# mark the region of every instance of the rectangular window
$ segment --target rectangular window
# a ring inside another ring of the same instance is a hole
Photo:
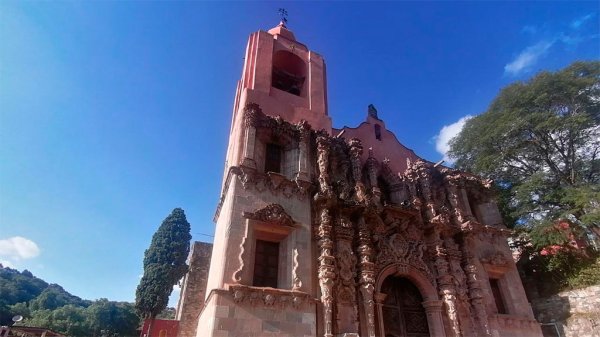
[[[375,124],[374,127],[375,135],[376,139],[381,141],[381,126],[377,124]]]
[[[280,146],[275,144],[270,143],[266,145],[265,164],[265,172],[270,172],[281,173],[281,168],[282,150]]]
[[[280,243],[260,240],[256,241],[254,270],[253,285],[260,287],[268,287],[277,288],[278,280],[279,249],[279,244]]]
[[[500,286],[499,281],[498,279],[489,279],[490,284],[492,292],[498,313],[501,314],[507,314]]]

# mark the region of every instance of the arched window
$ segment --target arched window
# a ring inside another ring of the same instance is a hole
[[[301,97],[306,76],[306,63],[296,55],[287,51],[277,51],[273,56],[272,82],[272,86],[276,88]]]

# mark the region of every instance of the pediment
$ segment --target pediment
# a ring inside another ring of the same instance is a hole
[[[253,212],[244,212],[243,216],[248,219],[255,220],[271,224],[288,227],[295,227],[295,222],[289,214],[285,210],[281,205],[273,203],[268,205]]]

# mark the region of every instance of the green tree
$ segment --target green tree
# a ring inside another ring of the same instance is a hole
[[[86,306],[90,303],[76,296],[72,295],[66,291],[60,286],[56,284],[50,284],[47,288],[42,291],[36,298],[31,301],[30,305],[30,309],[34,310],[43,309],[48,309],[52,310],[66,305],[71,304],[78,306]]]
[[[86,308],[69,304],[56,309],[52,311],[52,328],[53,330],[62,332],[71,337],[82,337],[91,335],[89,327],[86,322]]]
[[[186,259],[189,252],[189,243],[191,239],[190,226],[186,219],[184,211],[177,207],[162,223],[153,236],[150,246],[145,252],[144,259],[144,273],[136,291],[136,301],[135,306],[142,318],[147,319],[154,319],[166,306],[174,285],[184,276],[188,269]]]
[[[11,314],[13,317],[19,315],[23,316],[24,318],[28,318],[31,316],[31,312],[29,307],[26,302],[20,302],[13,305],[9,306]]]
[[[522,230],[526,243],[532,245],[535,253],[550,245],[560,247],[560,254],[548,254],[547,261],[542,261],[542,265],[563,280],[578,270],[573,265],[573,254],[577,254],[569,243],[574,239],[582,239],[594,233],[600,233],[600,109],[600,62],[577,62],[558,72],[541,72],[528,81],[514,83],[504,88],[495,99],[486,112],[467,121],[461,133],[451,141],[450,156],[456,159],[456,166],[494,180],[499,193],[500,207],[508,226]]]
[[[105,299],[99,299],[87,308],[86,313],[86,321],[90,330],[90,335],[98,336],[103,335],[135,336],[140,321],[137,315],[133,304],[124,302],[116,302]]]

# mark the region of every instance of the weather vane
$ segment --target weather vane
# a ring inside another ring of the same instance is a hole
[[[288,12],[283,8],[279,8],[278,11],[279,16],[280,14],[281,21],[284,25],[287,24],[288,20],[287,18],[288,16]]]

